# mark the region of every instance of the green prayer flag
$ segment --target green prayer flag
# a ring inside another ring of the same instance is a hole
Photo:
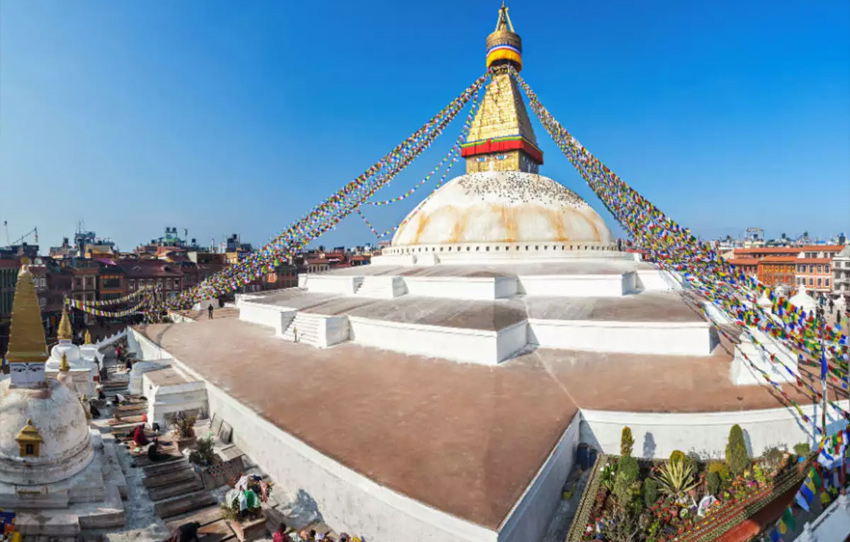
[[[816,488],[818,488],[822,487],[822,481],[817,472],[816,468],[813,467],[810,474]]]
[[[796,530],[796,521],[794,517],[793,518],[793,513],[790,505],[783,514],[782,521],[785,523],[789,530],[794,531]]]

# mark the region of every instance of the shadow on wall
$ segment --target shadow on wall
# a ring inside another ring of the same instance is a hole
[[[644,436],[643,451],[643,458],[650,459],[655,457],[656,446],[655,442],[654,437],[651,432],[646,432]]]
[[[286,524],[296,529],[300,529],[312,523],[319,522],[323,522],[323,518],[319,510],[317,502],[303,488],[298,490],[294,500],[282,507],[280,511],[284,514]]]

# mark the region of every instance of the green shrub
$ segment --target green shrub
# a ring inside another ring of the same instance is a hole
[[[616,496],[621,507],[625,507],[629,505],[635,496],[638,483],[639,470],[639,466],[636,460],[629,456],[619,458],[620,459],[613,492]]]
[[[631,430],[627,425],[622,429],[621,438],[621,457],[631,457],[633,452],[634,440],[632,436]]]
[[[617,476],[626,480],[630,483],[634,482],[638,479],[640,470],[639,465],[636,459],[630,456],[620,458]]]
[[[716,472],[709,472],[706,477],[707,487],[709,494],[716,496],[718,495],[721,487],[721,480],[719,474]]]
[[[671,453],[669,461],[672,462],[682,462],[684,461],[686,456],[685,455],[682,451],[678,450],[675,450]]]
[[[648,508],[657,502],[659,494],[657,484],[654,480],[650,478],[644,481],[642,489],[642,493],[644,504]]]
[[[209,466],[213,463],[215,455],[212,439],[208,439],[201,438],[196,441],[197,449],[190,452],[188,459],[194,464],[201,466]]]
[[[808,456],[811,452],[811,446],[807,443],[799,443],[794,446],[794,453],[799,456],[804,456],[804,457]]]
[[[725,462],[719,461],[714,461],[709,464],[708,471],[710,473],[716,473],[723,484],[730,479],[730,472],[728,467]]]
[[[750,461],[746,447],[743,432],[739,425],[735,424],[731,428],[725,454],[725,460],[731,473],[735,475],[743,473],[750,466]]]

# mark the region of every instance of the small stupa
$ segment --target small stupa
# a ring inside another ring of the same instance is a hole
[[[68,387],[76,392],[78,396],[86,394],[91,396],[95,391],[96,381],[98,374],[98,364],[94,358],[88,359],[92,354],[89,350],[73,344],[73,332],[67,308],[63,308],[62,315],[57,335],[58,342],[51,350],[51,354],[45,365],[45,370],[48,377],[58,378],[61,370],[61,365],[64,359],[68,367],[67,371]]]
[[[109,464],[117,464],[113,445],[105,446],[98,431],[90,429],[84,408],[73,389],[68,349],[61,352],[58,370],[61,374],[60,379],[48,378],[45,369],[48,353],[40,309],[27,259],[23,257],[14,295],[7,357],[10,367],[10,375],[0,375],[0,507],[17,511],[17,527],[24,534],[38,539],[59,536],[77,537],[87,525],[111,528],[124,526],[124,513],[121,495],[126,493],[126,482],[119,469],[110,469]]]

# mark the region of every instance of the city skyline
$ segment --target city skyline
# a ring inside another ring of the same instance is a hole
[[[166,224],[188,229],[201,245],[235,231],[257,247],[371,164],[482,72],[480,34],[492,30],[492,1],[452,6],[458,17],[446,18],[447,4],[435,4],[431,10],[386,9],[386,3],[337,4],[333,20],[319,19],[308,7],[260,4],[235,11],[223,3],[192,3],[141,10],[138,6],[91,2],[68,6],[31,2],[0,6],[0,116],[4,126],[0,133],[0,220],[8,220],[11,241],[37,225],[43,247],[58,246],[80,221],[126,250],[159,236]],[[812,8],[756,3],[741,6],[722,3],[695,7],[664,3],[647,10],[625,3],[588,7],[580,12],[553,3],[541,20],[522,4],[510,6],[525,40],[527,78],[579,139],[667,213],[705,239],[740,235],[747,226],[764,227],[767,237],[809,235],[825,239],[848,229],[850,153],[848,149],[850,70],[846,4],[831,1]],[[573,189],[599,211],[617,236],[622,232],[534,120],[545,161],[541,173]],[[456,121],[435,146],[379,196],[393,197],[407,190],[440,159],[460,129]],[[314,244],[351,245],[377,241],[355,214]],[[365,209],[379,230],[391,229],[430,190],[430,182],[414,197],[391,206]],[[373,31],[352,43],[346,30],[366,25]],[[610,40],[597,30],[604,22],[619,38]],[[481,21],[481,28],[468,28],[468,21]]]

